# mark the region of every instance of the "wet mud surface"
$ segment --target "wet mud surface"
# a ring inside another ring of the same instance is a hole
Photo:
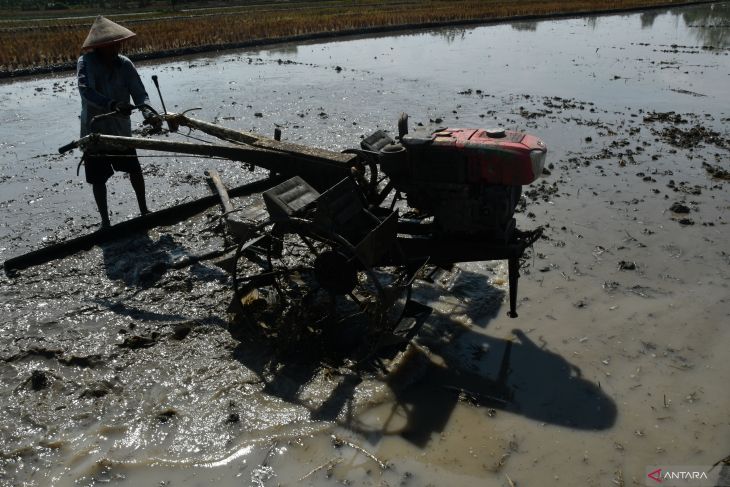
[[[533,246],[520,280],[519,319],[507,318],[505,262],[468,263],[415,284],[414,298],[434,309],[412,344],[383,367],[356,374],[348,367],[276,355],[270,343],[229,331],[230,276],[212,261],[175,270],[175,260],[224,246],[217,207],[181,224],[159,228],[0,279],[0,387],[2,394],[0,482],[7,485],[356,485],[643,485],[646,468],[653,465],[710,465],[730,454],[728,332],[730,133],[728,3],[709,6],[609,17],[539,22],[295,46],[141,65],[143,80],[157,73],[171,111],[203,106],[197,118],[266,134],[282,127],[284,139],[337,150],[358,146],[361,138],[380,128],[395,132],[398,114],[409,112],[412,127],[502,126],[534,133],[549,143],[548,165],[543,178],[524,189],[517,222],[520,228],[546,227],[545,237]],[[40,246],[95,230],[98,220],[89,188],[75,173],[78,155],[55,156],[56,148],[77,136],[78,101],[73,78],[59,77],[1,84],[0,258],[4,260]],[[230,187],[264,176],[227,161],[142,154],[151,208],[155,209],[209,194],[202,171],[215,167]],[[108,184],[112,223],[137,215],[129,181],[116,174]],[[259,196],[235,199],[237,207],[257,207]]]

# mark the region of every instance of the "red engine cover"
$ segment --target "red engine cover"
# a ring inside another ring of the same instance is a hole
[[[465,153],[467,162],[467,177],[469,182],[508,185],[527,185],[534,181],[542,174],[547,148],[543,141],[534,136],[515,131],[449,128],[432,133],[434,147],[451,148]]]

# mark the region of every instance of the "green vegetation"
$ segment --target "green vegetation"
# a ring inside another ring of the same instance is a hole
[[[58,3],[0,0],[2,19],[0,23],[0,74],[26,68],[74,63],[78,56],[80,47],[96,14],[101,13],[139,34],[124,48],[127,54],[146,53],[209,46],[223,47],[251,41],[333,33],[378,27],[396,27],[400,25],[481,20],[519,16],[634,8],[658,5],[692,3],[679,0],[402,0],[324,0],[254,1],[233,5],[217,6],[203,2],[182,2],[178,1],[154,2],[143,0],[133,2],[76,0]],[[65,8],[61,10],[50,10],[49,5]],[[36,11],[28,11],[29,6],[40,9]]]

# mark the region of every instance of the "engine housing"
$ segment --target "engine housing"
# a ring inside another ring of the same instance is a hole
[[[406,194],[410,206],[434,217],[434,232],[447,235],[477,235],[505,241],[510,240],[515,224],[513,216],[521,194],[521,187],[534,181],[542,174],[547,149],[543,141],[532,135],[499,129],[486,130],[478,129],[443,128],[428,134],[403,134],[398,144],[392,143],[378,148],[380,167],[396,189]],[[376,134],[363,141],[363,147],[371,146]]]

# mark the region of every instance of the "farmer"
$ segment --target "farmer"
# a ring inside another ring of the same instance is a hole
[[[124,41],[136,35],[133,32],[99,15],[94,22],[82,47],[82,54],[77,63],[78,86],[81,97],[81,137],[93,133],[122,136],[131,136],[131,124],[130,115],[133,107],[130,103],[130,96],[135,104],[149,104],[148,95],[135,67],[128,58],[119,54]],[[84,154],[86,181],[92,185],[94,197],[101,216],[101,228],[108,228],[110,224],[107,200],[106,182],[115,170],[128,173],[142,215],[149,213],[146,202],[144,179],[135,149],[119,151],[105,151],[101,154],[88,151]],[[159,130],[161,119],[149,109],[143,108],[142,113],[146,122]],[[92,117],[109,112],[116,112],[116,115],[98,120],[91,126]]]

